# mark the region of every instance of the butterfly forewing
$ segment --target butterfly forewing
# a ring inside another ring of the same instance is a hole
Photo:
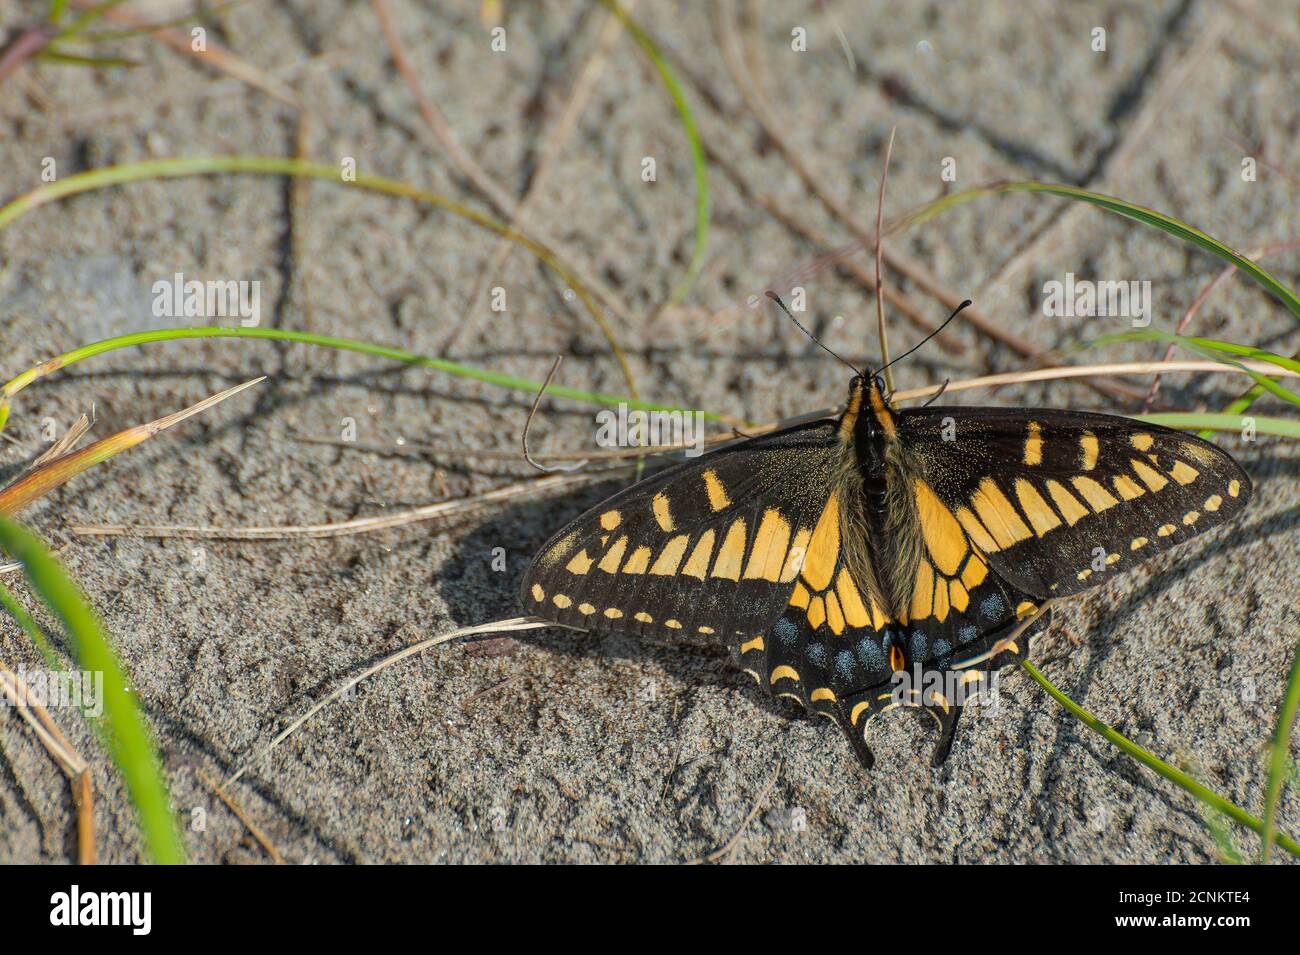
[[[703,634],[734,644],[766,631],[787,604],[814,528],[830,497],[840,449],[834,423],[823,420],[729,446],[667,470],[617,494],[569,524],[547,543],[526,573],[521,591],[525,606],[535,614],[581,629],[667,636]]]
[[[899,413],[898,438],[936,495],[1000,577],[1037,598],[1069,595],[1106,581],[1109,577],[1235,516],[1250,498],[1251,484],[1243,469],[1219,447],[1190,435],[1143,422],[1108,415],[1034,409],[970,408],[932,408]]]

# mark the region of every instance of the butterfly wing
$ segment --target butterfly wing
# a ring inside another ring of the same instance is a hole
[[[844,449],[834,421],[818,421],[731,445],[668,469],[620,492],[567,525],[545,545],[524,575],[521,597],[528,612],[580,629],[664,636],[705,634],[735,645],[767,630],[787,605],[820,515],[825,510]]]
[[[1243,469],[1226,453],[1206,440],[1152,424],[1110,415],[1055,410],[951,407],[900,411],[897,434],[907,456],[972,543],[986,558],[997,576],[1038,599],[1069,595],[1100,583],[1158,553],[1235,517],[1250,499],[1251,483]]]

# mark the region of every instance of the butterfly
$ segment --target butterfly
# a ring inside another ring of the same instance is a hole
[[[1059,410],[986,407],[894,408],[878,373],[856,373],[844,413],[741,441],[662,471],[616,494],[564,527],[539,552],[523,577],[521,597],[527,612],[577,629],[660,637],[701,635],[729,646],[735,663],[773,696],[789,698],[839,724],[864,768],[875,762],[864,732],[874,717],[898,705],[918,706],[937,720],[939,736],[931,764],[946,760],[965,699],[984,688],[994,670],[1027,657],[1030,638],[1050,623],[1050,599],[1076,594],[1238,515],[1252,494],[1250,478],[1231,456],[1205,440],[1156,425],[1105,414]]]

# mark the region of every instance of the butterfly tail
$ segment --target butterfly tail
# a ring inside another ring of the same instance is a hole
[[[874,765],[874,755],[871,749],[865,741],[865,734],[862,728],[856,728],[852,723],[849,715],[850,707],[845,704],[841,704],[836,707],[836,712],[831,716],[843,731],[854,754],[865,771],[870,771]]]
[[[866,728],[876,716],[898,707],[917,707],[936,721],[939,737],[931,756],[931,767],[940,767],[949,756],[964,705],[975,699],[983,700],[993,685],[992,671],[1027,658],[1031,637],[1046,627],[1050,620],[1050,610],[1013,639],[1007,639],[1016,628],[1014,622],[965,647],[962,661],[919,670],[920,686],[915,686],[905,670],[901,678],[845,696],[838,704],[836,718],[860,762],[869,769],[874,761],[865,739]]]
[[[890,684],[884,683],[871,688],[844,696],[838,703],[836,721],[841,727],[853,751],[865,769],[870,770],[874,764],[874,756],[866,740],[866,731],[871,722],[879,715],[900,705]]]
[[[946,709],[932,705],[927,707],[927,711],[934,715],[939,722],[940,730],[940,738],[932,752],[931,765],[934,769],[940,767],[947,759],[954,739],[957,725],[963,709],[963,705],[953,705]]]
[[[931,765],[938,768],[945,761],[951,748],[962,707],[949,699],[940,695],[923,701],[919,692],[915,694],[904,685],[896,685],[887,683],[847,696],[841,704],[837,719],[855,753],[865,768],[870,769],[875,760],[865,738],[866,730],[875,717],[898,707],[918,708],[936,720],[939,739],[932,754]]]

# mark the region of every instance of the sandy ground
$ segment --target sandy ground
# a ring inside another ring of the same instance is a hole
[[[231,790],[289,862],[691,861],[727,843],[775,779],[729,858],[753,862],[1216,862],[1220,855],[1200,805],[1091,734],[1020,673],[1005,676],[999,713],[969,720],[942,770],[929,768],[930,721],[902,712],[875,724],[876,771],[862,774],[836,729],[762,697],[717,647],[654,645],[543,629],[483,648],[447,647],[389,669],[325,711]],[[412,640],[517,614],[517,577],[547,535],[619,484],[524,497],[466,518],[335,540],[238,542],[73,537],[68,523],[295,525],[382,514],[501,487],[531,474],[521,460],[404,455],[308,443],[356,420],[358,442],[516,451],[531,395],[321,348],[207,341],[121,351],[83,363],[22,393],[0,449],[0,476],[12,476],[44,448],[43,420],[62,428],[93,405],[100,437],[261,373],[267,382],[57,492],[22,516],[55,544],[105,620],[159,739],[194,861],[263,862],[268,857],[199,777],[228,775],[324,693]],[[1277,30],[1213,3],[1142,4],[830,3],[857,59],[854,71],[819,6],[761,3],[747,19],[759,81],[786,138],[829,193],[865,222],[873,218],[884,143],[898,124],[886,211],[896,215],[947,190],[1005,177],[1086,184],[1176,215],[1243,250],[1295,235],[1297,5],[1272,4]],[[563,352],[562,384],[625,394],[618,367],[591,317],[564,300],[564,286],[518,249],[482,283],[507,290],[505,313],[472,296],[499,240],[445,212],[332,184],[227,176],[126,185],[40,208],[0,232],[0,343],[6,379],[51,354],[113,334],[176,323],[151,314],[151,283],[170,276],[261,281],[263,324],[362,338],[538,380]],[[630,321],[610,317],[644,396],[765,422],[840,402],[846,373],[777,316],[733,307],[820,253],[762,208],[767,197],[836,246],[851,237],[811,196],[745,108],[704,4],[642,2],[635,13],[674,61],[712,152],[713,224],[704,271],[687,300],[650,320],[680,279],[692,250],[694,194],[688,146],[668,95],[627,36],[618,41],[535,200],[535,218],[626,304]],[[117,43],[139,68],[101,72],[48,64],[26,67],[0,85],[6,199],[39,185],[42,157],[53,156],[60,174],[148,158],[240,153],[308,156],[411,182],[488,209],[428,130],[390,61],[369,3],[254,2],[221,14],[210,37],[297,89],[310,116],[148,39]],[[1085,706],[1254,813],[1262,812],[1266,750],[1297,631],[1300,491],[1295,443],[1221,438],[1256,480],[1256,500],[1243,518],[1072,602],[1034,651],[1045,673]],[[1152,282],[1154,327],[1171,329],[1221,263],[1154,231],[1044,197],[1012,196],[974,202],[896,237],[891,243],[1011,332],[1046,347],[1128,327],[1125,320],[1044,317],[1041,287],[1065,275]],[[466,150],[513,196],[528,187],[580,74],[594,58],[608,15],[592,3],[523,4],[506,18],[507,51],[495,53],[476,4],[393,5],[414,68]],[[67,785],[21,721],[0,716],[0,862],[69,861],[76,843]],[[1294,351],[1294,318],[1240,278],[1217,290],[1194,323],[1199,332]],[[867,361],[877,355],[872,300],[860,285],[830,270],[807,282],[809,316],[831,347]],[[83,720],[65,711],[59,722],[94,765],[101,858],[118,863],[140,859],[138,830],[119,778]],[[1023,366],[1016,353],[962,328],[898,368],[899,387]],[[1135,412],[1141,404],[1061,383],[955,394],[956,403],[1040,404]],[[591,448],[594,408],[555,400],[535,422],[536,449]],[[1168,408],[1220,408],[1245,379],[1180,374],[1165,378]],[[40,658],[8,619],[0,622],[4,663],[37,667]],[[945,306],[895,275],[891,281],[934,321]],[[37,5],[0,1],[5,28],[29,22]],[[1300,261],[1291,252],[1266,263],[1294,286]],[[1283,799],[1283,827],[1300,831],[1300,794]],[[916,341],[919,331],[891,309],[894,343]],[[1107,350],[1113,360],[1160,355],[1150,343]],[[1242,147],[1261,157],[1257,182],[1241,181]],[[656,157],[657,183],[641,181],[642,157]],[[808,29],[808,51],[791,50],[793,27]],[[1107,52],[1089,49],[1095,26],[1107,28]],[[940,180],[944,157],[956,160],[956,184]]]

